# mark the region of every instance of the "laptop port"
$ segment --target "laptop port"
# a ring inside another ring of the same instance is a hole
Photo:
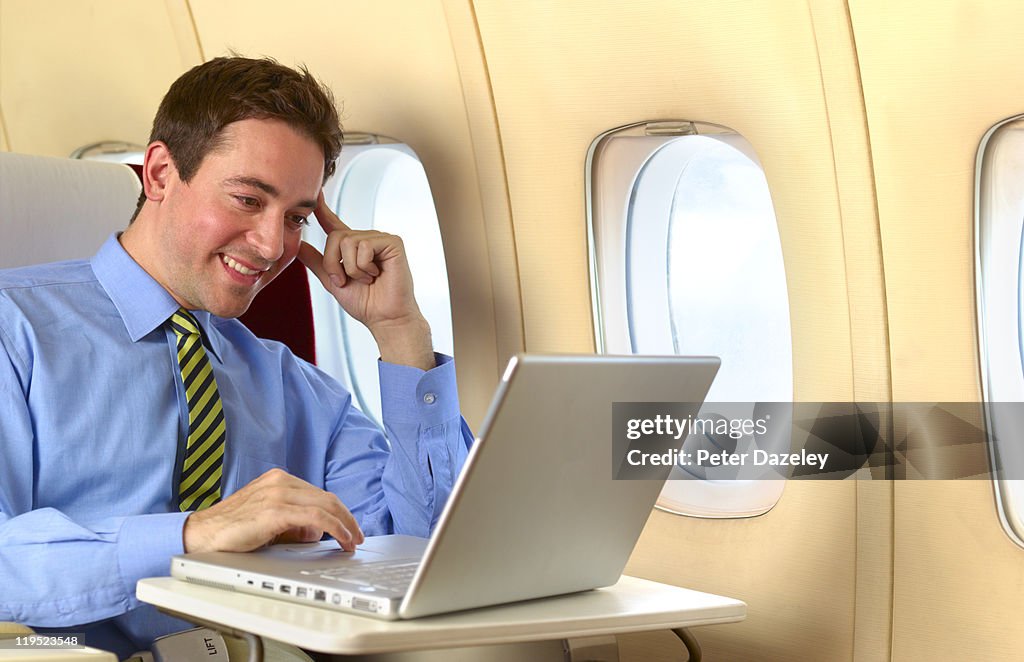
[[[265,581],[261,584],[263,589],[272,590],[274,589],[274,583]]]
[[[291,592],[291,586],[289,585],[284,585],[282,584],[279,589],[281,593],[288,594],[292,593]]]
[[[297,587],[296,590],[296,594],[295,592],[296,597],[303,598],[307,597],[307,588],[303,587]]]
[[[316,590],[314,595],[314,599],[318,601],[326,601],[326,592],[322,590]]]
[[[375,605],[372,601],[362,598],[353,598],[352,603],[352,608],[355,609],[374,613],[377,611]]]

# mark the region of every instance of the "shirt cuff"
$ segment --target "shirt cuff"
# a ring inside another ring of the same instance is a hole
[[[440,425],[460,416],[455,368],[452,357],[435,352],[436,367],[428,371],[409,366],[378,361],[381,393],[382,416],[386,420],[404,423],[415,423],[425,427]]]
[[[170,569],[170,560],[172,556],[184,553],[182,535],[185,519],[192,513],[164,513],[134,516],[125,518],[118,535],[118,562],[122,577],[129,595],[134,598],[137,581],[147,577],[168,576]]]

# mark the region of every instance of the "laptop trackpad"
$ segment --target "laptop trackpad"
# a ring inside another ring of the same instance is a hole
[[[275,545],[256,552],[266,557],[278,558],[300,563],[304,567],[312,567],[308,564],[319,564],[330,565],[334,563],[349,565],[397,559],[418,559],[426,549],[428,539],[397,535],[367,537],[364,543],[358,546],[355,552],[347,552],[341,549],[336,541],[328,540],[315,543]]]

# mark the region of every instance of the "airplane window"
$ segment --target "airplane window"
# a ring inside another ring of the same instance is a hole
[[[78,148],[70,154],[70,158],[111,162],[137,165],[141,166],[144,160],[145,152],[145,147],[134,143],[118,141],[105,141],[86,145]]]
[[[374,229],[399,235],[403,238],[415,284],[417,301],[430,326],[436,351],[453,355],[453,338],[450,297],[441,234],[428,181],[420,161],[409,147],[378,136],[348,135],[334,174],[325,187],[325,197],[329,205],[351,228]],[[310,273],[310,279],[318,366],[346,385],[354,395],[361,410],[380,423],[381,419],[377,362],[378,349],[368,329],[347,316]],[[304,230],[304,239],[322,250],[326,236],[318,224],[313,223]]]
[[[987,132],[979,147],[976,176],[976,216],[975,220],[978,318],[983,397],[986,404],[986,424],[994,476],[999,467],[1002,471],[995,490],[1000,518],[1007,533],[1018,545],[1024,545],[1024,447],[1017,439],[1024,423],[1015,408],[1000,403],[1024,403],[1024,253],[1024,114],[1001,122]]]
[[[601,135],[588,155],[592,277],[598,347],[609,353],[717,355],[723,363],[701,414],[720,413],[721,407],[753,409],[757,403],[787,403],[793,398],[792,353],[788,295],[780,239],[766,179],[750,144],[735,132],[721,126],[690,122],[654,122],[633,125]],[[782,494],[783,481],[758,479],[726,480],[676,467],[660,498],[659,507],[677,513],[706,517],[739,517],[759,515],[772,508]]]

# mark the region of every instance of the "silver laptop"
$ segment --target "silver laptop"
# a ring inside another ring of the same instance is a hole
[[[681,416],[696,415],[720,364],[715,357],[662,357],[574,355],[551,356],[521,355],[510,360],[479,434],[431,539],[398,535],[371,537],[353,553],[344,552],[335,542],[274,546],[250,553],[211,552],[180,555],[172,559],[171,575],[186,581],[388,619],[404,619],[598,588],[617,583],[671,467],[667,465],[656,480],[613,480],[613,402],[688,402],[675,412]]]

